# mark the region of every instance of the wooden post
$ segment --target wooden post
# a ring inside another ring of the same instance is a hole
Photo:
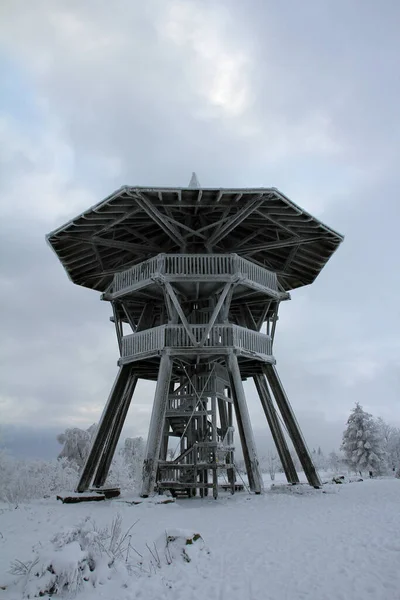
[[[228,428],[228,418],[226,406],[226,402],[221,398],[218,398],[218,408],[220,419],[222,435],[222,438],[224,438]]]
[[[264,375],[256,374],[254,376],[254,380],[260,399],[261,403],[273,437],[279,456],[282,466],[285,472],[288,483],[299,483],[299,479],[288,447],[274,407],[272,399],[270,395]]]
[[[93,483],[94,487],[102,487],[105,483],[115,452],[121,433],[131,402],[131,401],[138,379],[136,375],[132,374],[130,379],[127,384],[125,391],[123,400],[119,407],[112,426],[96,471],[94,476]]]
[[[230,353],[228,357],[228,371],[231,382],[231,387],[237,421],[249,483],[249,488],[257,494],[261,493],[263,488],[261,475],[259,470],[259,466],[254,438],[241,377],[237,358],[235,354]]]
[[[212,416],[211,414],[212,424],[212,441],[214,442],[213,451],[213,460],[214,464],[212,472],[213,478],[213,495],[214,499],[218,499],[218,482],[217,459],[217,450],[216,446],[217,442],[217,401],[216,396],[213,395],[211,398],[211,408]]]
[[[236,476],[235,473],[234,458],[232,450],[229,454],[229,462],[232,466],[227,469],[228,482],[230,483],[231,487],[231,493],[233,494],[235,491]],[[228,415],[228,427],[233,428],[233,417],[232,402],[227,403]],[[231,428],[232,433],[229,433],[229,440],[228,438],[229,445],[233,445],[233,430]]]
[[[123,401],[123,397],[126,386],[131,374],[131,365],[125,365],[120,367],[106,405],[104,409],[95,435],[88,455],[82,470],[76,490],[78,492],[84,492],[90,487],[94,474],[98,466],[102,452],[120,405]]]
[[[164,425],[166,408],[172,369],[172,361],[169,355],[164,353],[161,357],[158,376],[153,407],[151,418],[143,468],[141,496],[146,497],[153,492],[156,479],[157,470],[160,448]]]
[[[270,385],[283,419],[307,478],[309,484],[317,488],[321,487],[321,481],[314,465],[293,411],[274,365],[264,364],[263,369],[264,373]]]
[[[165,461],[167,458],[169,439],[169,426],[167,420],[165,420],[164,425],[163,434],[160,452],[160,460]]]

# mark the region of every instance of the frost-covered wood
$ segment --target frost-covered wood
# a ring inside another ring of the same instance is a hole
[[[298,482],[294,461],[288,449],[276,412],[280,413],[311,485],[320,486],[319,477],[275,368],[273,349],[280,301],[290,300],[289,291],[312,282],[342,240],[341,236],[301,209],[275,188],[202,189],[194,173],[188,188],[145,188],[125,186],[99,204],[49,235],[48,240],[74,282],[102,292],[102,299],[111,302],[119,352],[119,371],[83,467],[77,488],[79,492],[104,486],[138,379],[157,382],[143,469],[141,494],[146,497],[156,489],[186,496],[218,494],[218,475],[226,472],[230,488],[235,491],[236,477],[233,419],[235,413],[251,491],[258,493],[262,490],[257,454],[242,381],[250,377],[255,379],[261,402],[288,480],[292,483]]]
[[[61,500],[63,504],[71,504],[83,502],[95,502],[104,501],[106,498],[105,494],[94,493],[74,494],[69,493],[65,495],[57,495],[57,500]]]

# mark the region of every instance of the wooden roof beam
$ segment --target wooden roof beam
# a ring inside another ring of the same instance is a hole
[[[261,251],[283,248],[300,245],[312,243],[321,240],[321,237],[313,237],[309,238],[305,237],[294,237],[289,239],[271,242],[266,242],[265,244],[261,244],[248,248],[245,247],[241,249],[241,252],[249,255]]]
[[[80,242],[84,244],[92,245],[94,243],[105,247],[116,248],[133,252],[147,253],[152,252],[160,253],[164,251],[163,248],[152,246],[151,243],[144,245],[104,238],[95,235],[89,238],[75,235],[64,235],[62,239],[65,240],[70,240],[74,242]]]
[[[238,212],[233,216],[223,225],[222,225],[218,231],[211,235],[209,242],[210,247],[214,246],[217,244],[230,233],[243,221],[251,214],[259,208],[263,204],[264,200],[263,194],[259,194],[253,201],[249,203],[249,205]]]
[[[172,223],[170,223],[167,216],[161,212],[142,194],[136,191],[132,196],[143,211],[147,213],[148,215],[177,245],[183,248],[185,247],[186,243],[184,239]]]
[[[280,228],[285,230],[289,233],[294,236],[296,235],[296,232],[284,225],[279,221],[270,216],[270,214],[257,209],[256,212],[266,219],[273,223]]]

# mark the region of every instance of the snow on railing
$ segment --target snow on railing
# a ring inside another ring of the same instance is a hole
[[[181,348],[195,348],[193,342],[183,325],[164,325],[126,336],[122,340],[122,359],[144,354],[161,351],[164,347]],[[210,348],[227,347],[232,347],[249,352],[268,356],[272,354],[272,345],[271,338],[264,334],[235,325],[213,325],[202,347]],[[191,325],[190,330],[197,343],[201,341],[206,330],[204,325]]]
[[[161,254],[128,269],[117,273],[114,275],[113,290],[114,294],[133,288],[150,280],[157,275],[162,275],[168,278],[177,278],[218,279],[237,274],[250,281],[272,290],[278,293],[277,274],[235,254]]]
[[[233,274],[234,270],[233,260],[236,255],[232,254],[195,254],[191,255],[183,254],[168,254],[164,256],[164,268],[163,272],[165,275],[190,276],[220,276],[226,274]]]
[[[134,266],[127,270],[115,273],[114,277],[113,288],[114,292],[120,291],[124,289],[129,288],[135,285],[151,278],[157,270],[157,264],[159,260],[159,256],[156,256],[139,264]]]
[[[165,325],[156,327],[123,337],[122,340],[122,358],[148,353],[160,351],[165,347]]]
[[[272,341],[270,337],[256,331],[233,325],[233,344],[235,348],[244,350],[258,354],[267,355],[272,355]]]
[[[238,269],[241,275],[244,275],[246,279],[250,280],[274,291],[278,291],[277,277],[276,273],[270,271],[248,260],[238,256]]]
[[[168,402],[168,410],[176,410],[187,411],[191,412],[193,409],[193,402],[194,402],[193,398],[182,397],[176,396],[169,397]]]
[[[215,325],[210,331],[204,342],[204,347],[231,346],[233,345],[232,329],[233,325]],[[168,325],[166,328],[166,345],[168,346],[184,348],[187,347],[193,347],[194,345],[186,329],[181,325]],[[200,343],[206,330],[207,326],[203,325],[191,325],[190,330],[197,343]]]

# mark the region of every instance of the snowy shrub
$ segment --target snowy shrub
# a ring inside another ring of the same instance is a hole
[[[118,573],[118,578],[124,583],[129,576],[130,570],[131,555],[133,551],[130,532],[133,526],[126,532],[122,534],[121,521],[119,514],[108,527],[99,528],[89,516],[76,527],[65,529],[57,534],[45,545],[40,544],[34,548],[35,557],[30,563],[24,563],[18,560],[12,562],[10,572],[20,576],[23,598],[41,597],[45,595],[67,594],[74,595],[85,585],[95,587],[99,584],[104,584],[113,574]]]
[[[153,545],[147,545],[147,555],[143,556],[132,546],[132,525],[126,532],[122,532],[122,520],[119,514],[110,525],[100,529],[89,516],[75,527],[65,529],[58,533],[45,545],[39,544],[34,549],[34,558],[28,562],[14,560],[11,564],[10,572],[20,578],[17,585],[23,598],[32,598],[57,595],[70,596],[85,588],[95,588],[106,583],[110,580],[115,580],[123,587],[132,587],[132,577],[156,574],[161,569],[169,567],[173,562],[183,565],[193,562],[197,563],[202,558],[208,559],[209,553],[200,534],[181,530],[167,530]]]
[[[145,445],[144,441],[142,437],[136,437],[134,438],[126,438],[124,441],[124,446],[122,447],[120,452],[131,469],[131,477],[134,478],[137,473],[141,473],[142,466],[143,462],[145,449]]]
[[[85,431],[76,429],[67,429],[65,433],[58,436],[59,441],[64,444],[64,448],[58,459],[50,461],[30,460],[19,460],[7,454],[4,450],[0,449],[0,502],[6,502],[16,504],[53,495],[62,492],[73,491],[77,483],[82,462],[87,453],[94,426]],[[143,438],[127,438],[123,449],[115,454],[106,483],[110,485],[116,485],[129,490],[140,480],[144,448]]]
[[[386,455],[386,467],[389,472],[396,471],[397,467],[400,471],[400,428],[387,424],[382,418],[378,418],[377,425],[380,432],[383,443],[383,448]]]
[[[260,462],[261,471],[264,473],[269,473],[271,481],[274,481],[275,479],[276,472],[282,469],[282,467],[278,456],[273,450],[268,450],[266,454],[261,457]]]
[[[72,490],[76,484],[78,473],[77,467],[70,463],[67,459],[63,459],[51,461],[27,460],[18,460],[2,452],[0,455],[0,501],[16,504],[32,499],[42,498],[53,494],[57,491],[64,490]]]
[[[165,555],[168,565],[175,559],[181,558],[183,561],[188,563],[195,559],[198,553],[201,552],[209,554],[209,550],[205,546],[202,536],[198,533],[194,533],[190,531],[176,530],[167,530],[165,537]]]
[[[132,472],[131,467],[126,461],[124,457],[121,453],[116,453],[112,461],[109,473],[107,477],[106,484],[112,486],[119,486],[122,490],[127,489],[131,489],[134,485],[134,481],[132,477]]]

